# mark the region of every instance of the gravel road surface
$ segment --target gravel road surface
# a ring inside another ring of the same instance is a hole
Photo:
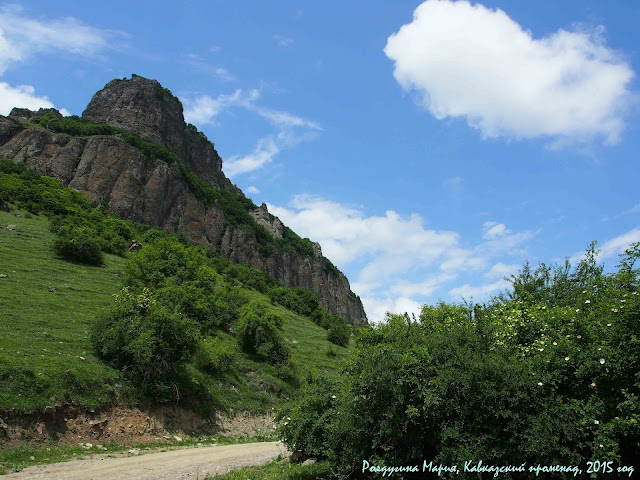
[[[29,467],[17,473],[0,476],[1,480],[35,479],[58,480],[117,480],[121,479],[150,480],[170,480],[203,479],[206,474],[217,474],[241,467],[265,464],[279,455],[287,455],[286,449],[280,442],[262,442],[221,446],[206,446],[117,458],[98,457],[86,460],[77,460],[55,464]]]

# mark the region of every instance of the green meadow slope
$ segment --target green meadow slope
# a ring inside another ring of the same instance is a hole
[[[52,250],[55,235],[49,231],[49,220],[43,216],[31,215],[22,210],[23,217],[16,218],[12,213],[0,211],[0,273],[7,276],[0,279],[0,411],[19,413],[40,413],[48,406],[72,403],[84,408],[96,408],[116,404],[151,404],[155,400],[140,394],[134,381],[121,371],[110,366],[97,356],[91,346],[90,335],[92,326],[98,317],[107,313],[113,304],[113,295],[121,291],[123,270],[128,259],[105,253],[103,267],[85,265],[61,259]],[[327,341],[327,331],[308,318],[286,309],[256,290],[239,286],[240,295],[249,303],[259,302],[282,318],[282,333],[290,349],[294,375],[283,381],[277,366],[242,351],[232,331],[216,330],[210,334],[228,355],[229,367],[216,373],[202,371],[192,362],[186,366],[201,388],[210,392],[209,405],[214,408],[261,411],[295,394],[301,381],[310,374],[319,373],[332,377],[339,375],[342,362],[353,348],[337,346]],[[223,288],[230,283],[241,285],[239,281],[221,274],[216,288]],[[14,230],[7,230],[7,225],[16,225]]]

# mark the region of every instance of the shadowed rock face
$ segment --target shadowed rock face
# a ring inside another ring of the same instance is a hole
[[[56,179],[88,196],[92,202],[108,201],[108,208],[122,217],[162,228],[170,232],[181,232],[191,242],[216,249],[233,263],[246,263],[268,273],[285,285],[305,287],[317,294],[323,306],[331,313],[341,316],[354,325],[364,325],[367,320],[360,300],[351,291],[347,277],[325,265],[319,244],[314,245],[315,258],[277,250],[272,257],[262,258],[258,252],[258,245],[252,230],[246,227],[232,227],[226,223],[222,210],[216,204],[208,208],[192,194],[180,173],[178,165],[148,161],[142,152],[128,144],[122,135],[74,137],[20,124],[32,118],[35,113],[24,109],[14,109],[9,117],[0,116],[0,157],[13,159]],[[222,172],[222,161],[211,142],[184,122],[181,102],[156,81],[136,76],[129,80],[113,80],[94,96],[82,117],[97,123],[105,123],[138,133],[145,140],[162,145],[172,152],[195,173],[214,188],[240,192]],[[276,238],[281,238],[284,226],[278,218],[270,215],[264,205],[250,213],[256,222],[262,225]]]

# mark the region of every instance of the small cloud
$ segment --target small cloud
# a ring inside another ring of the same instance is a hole
[[[604,259],[616,257],[626,251],[633,243],[640,242],[640,227],[635,227],[630,231],[613,238],[605,242],[600,248],[600,258]]]
[[[482,237],[487,240],[491,240],[504,235],[510,233],[504,224],[496,223],[498,222],[488,221],[483,224],[483,233]]]
[[[630,208],[611,217],[607,216],[603,217],[603,221],[607,221],[614,220],[618,219],[624,216],[640,213],[640,204],[638,204]]]
[[[233,156],[224,162],[224,170],[228,177],[232,177],[236,175],[249,172],[261,168],[266,164],[271,163],[275,155],[280,152],[280,148],[276,143],[273,136],[268,136],[260,139],[257,144],[252,153],[244,156]]]
[[[34,87],[29,85],[20,85],[16,87],[11,87],[7,82],[0,82],[0,114],[4,115],[8,115],[13,107],[27,108],[31,110],[37,110],[40,108],[53,108],[54,104],[45,96],[36,96]],[[70,113],[64,108],[59,111],[66,116]]]
[[[485,273],[485,277],[490,278],[500,277],[501,278],[509,277],[513,274],[517,273],[521,266],[514,264],[505,264],[500,262],[493,265],[489,271]]]
[[[210,64],[199,55],[194,53],[189,53],[185,55],[190,66],[199,71],[213,76],[224,82],[232,81],[235,77],[226,69],[222,67]]]
[[[473,299],[477,301],[488,297],[508,288],[511,284],[507,281],[502,279],[491,283],[474,287],[467,284],[463,285],[464,286],[454,288],[449,291],[449,294],[455,297],[468,300]]]
[[[506,287],[502,276],[518,269],[505,261],[495,261],[513,257],[520,261],[522,244],[533,236],[528,232],[510,232],[505,227],[504,234],[483,240],[474,245],[463,245],[460,234],[454,231],[427,229],[420,214],[402,215],[390,210],[381,215],[367,215],[361,207],[350,206],[308,194],[293,196],[287,207],[268,205],[269,210],[300,235],[321,243],[324,254],[341,269],[350,272],[352,289],[361,296],[369,319],[374,322],[382,321],[386,312],[401,313],[406,311],[419,313],[419,307],[425,300],[451,288],[451,283],[462,274],[487,280],[488,284],[473,287],[468,284],[458,290],[454,290],[454,294],[477,298],[482,292],[492,292]],[[492,222],[487,231],[499,224]]]
[[[271,162],[276,155],[284,148],[289,148],[305,140],[312,138],[317,132],[322,131],[322,127],[315,122],[287,112],[255,105],[261,93],[255,89],[247,91],[239,89],[232,94],[220,95],[215,98],[205,95],[192,99],[186,98],[182,99],[185,109],[184,115],[187,122],[199,124],[213,123],[218,115],[224,111],[233,108],[242,108],[263,118],[277,128],[277,132],[259,139],[253,152],[247,155],[234,155],[226,160],[224,170],[229,177],[258,169]]]
[[[225,69],[221,67],[215,67],[214,70],[215,75],[223,81],[227,82],[228,81],[232,81],[235,77]]]
[[[295,42],[292,38],[277,34],[272,37],[273,39],[279,47],[286,48],[294,44]]]
[[[410,298],[405,297],[391,298],[379,298],[362,296],[361,299],[370,322],[375,323],[383,322],[387,313],[401,314],[408,313],[411,317],[412,315],[419,316],[422,309],[422,303],[416,301]]]
[[[260,193],[260,191],[257,187],[253,186],[249,186],[246,190],[247,193],[252,194],[256,194]]]
[[[455,189],[453,190],[461,188],[463,180],[460,176],[456,176],[444,180],[442,185],[446,188]]]
[[[253,102],[259,98],[260,94],[258,90],[254,89],[247,91],[239,89],[230,94],[224,94],[214,98],[207,95],[200,96],[194,99],[184,98],[181,99],[185,107],[184,116],[186,121],[191,123],[203,125],[213,122],[218,115],[224,111],[236,107],[248,108]]]
[[[209,49],[210,52],[213,53],[217,53],[221,51],[222,49],[223,48],[217,45],[212,45]]]

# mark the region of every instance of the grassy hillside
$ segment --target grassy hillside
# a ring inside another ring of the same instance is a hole
[[[127,259],[109,254],[104,255],[104,268],[66,261],[58,257],[51,247],[56,235],[49,232],[49,220],[43,216],[29,215],[19,218],[10,213],[0,211],[0,273],[8,276],[0,279],[0,410],[20,412],[40,412],[50,405],[73,402],[83,407],[92,408],[120,402],[143,402],[150,401],[136,394],[136,386],[119,370],[111,367],[97,357],[91,346],[90,333],[93,323],[113,306],[113,295],[123,287],[122,275]],[[239,287],[241,294],[251,303],[260,301],[283,318],[282,331],[290,350],[296,378],[285,381],[280,378],[276,366],[243,352],[232,334],[221,329],[210,333],[231,354],[230,368],[221,374],[200,372],[192,361],[187,367],[202,388],[212,393],[209,403],[222,408],[262,410],[295,393],[299,381],[310,373],[319,371],[333,377],[339,373],[341,361],[349,355],[351,348],[333,345],[327,339],[327,332],[309,319],[271,302],[269,298],[255,290]],[[223,276],[216,288],[225,288],[231,280]],[[6,230],[6,225],[16,225],[16,230]]]

